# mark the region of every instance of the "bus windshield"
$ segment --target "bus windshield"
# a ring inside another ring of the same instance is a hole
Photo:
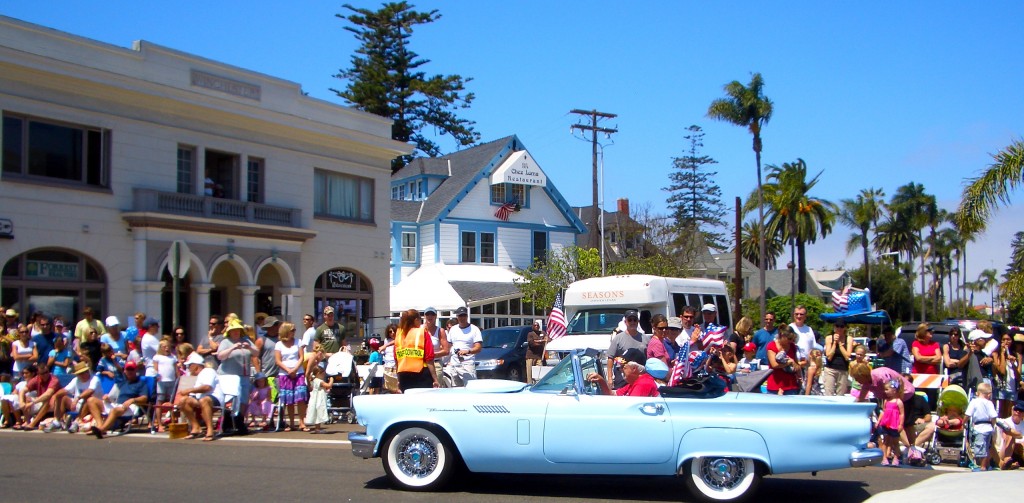
[[[567,335],[591,333],[610,333],[615,329],[623,318],[624,309],[620,307],[611,309],[607,308],[603,309],[582,310],[577,312],[568,323],[567,331]]]

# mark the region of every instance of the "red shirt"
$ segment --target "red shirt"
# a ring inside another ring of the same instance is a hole
[[[42,376],[33,377],[26,385],[26,391],[30,392],[35,391],[38,397],[42,395],[48,390],[52,390],[55,392],[60,389],[59,380],[51,374],[47,373],[48,380],[44,382],[40,380]]]
[[[658,386],[653,377],[646,373],[642,373],[634,382],[616,390],[617,396],[630,396],[653,397],[661,396],[658,391]]]
[[[933,340],[929,345],[915,340],[912,345],[912,348],[916,348],[921,356],[934,356],[939,354],[940,348],[939,344]],[[915,361],[912,368],[912,373],[929,374],[939,374],[939,368],[937,364],[919,363]]]
[[[781,368],[773,369],[767,380],[767,388],[769,392],[775,393],[781,390],[786,391],[794,389],[798,389],[797,373],[788,372]],[[785,353],[789,359],[796,360],[797,356],[795,344],[791,343]],[[777,344],[774,340],[767,344],[766,350],[776,353],[778,361],[778,355],[781,351]]]

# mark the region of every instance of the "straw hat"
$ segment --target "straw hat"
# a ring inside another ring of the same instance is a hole
[[[89,371],[89,367],[87,363],[83,362],[80,362],[75,364],[73,368],[72,374],[76,375],[84,373]]]

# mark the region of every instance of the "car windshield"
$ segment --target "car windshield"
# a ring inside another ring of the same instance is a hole
[[[568,323],[567,332],[569,335],[591,333],[610,332],[614,330],[622,319],[624,310],[621,307],[613,309],[602,309],[584,310],[578,311]]]
[[[532,388],[533,391],[544,392],[555,392],[560,393],[566,390],[572,390],[575,386],[575,382],[573,364],[573,358],[565,357]],[[583,376],[589,375],[591,373],[600,373],[600,369],[596,352],[588,351],[580,356],[580,363]],[[586,393],[597,394],[592,390],[587,389]]]
[[[488,348],[507,348],[515,345],[519,334],[519,330],[497,330],[493,331],[486,331],[482,334],[483,340],[483,347]]]

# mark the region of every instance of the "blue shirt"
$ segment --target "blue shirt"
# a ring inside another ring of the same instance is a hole
[[[757,347],[755,358],[761,360],[762,364],[768,361],[767,348],[766,350],[768,344],[775,339],[778,333],[778,327],[776,327],[771,331],[769,331],[764,328],[759,329],[753,336],[752,341]]]
[[[884,361],[884,366],[902,374],[910,373],[912,360],[906,342],[897,336],[893,341],[891,347],[893,354],[887,357],[883,357]],[[877,341],[877,350],[879,354],[890,349],[890,344],[883,337]]]
[[[55,364],[51,371],[53,375],[59,376],[68,374],[69,369],[55,365],[58,362],[62,362],[70,358],[73,364],[75,360],[70,349],[66,348],[58,352],[56,349],[49,350],[48,357],[53,357]]]
[[[144,395],[148,399],[152,398],[149,394],[149,389],[145,380],[138,378],[135,382],[125,381],[118,384],[119,393],[118,397],[118,401],[122,403],[132,398],[143,397]]]
[[[50,352],[54,349],[55,344],[56,334],[52,332],[49,335],[41,333],[33,336],[32,340],[37,348],[38,356],[37,365],[45,365],[47,364]]]
[[[101,343],[106,343],[113,349],[115,354],[122,354],[127,355],[126,346],[126,337],[123,331],[120,338],[116,341],[108,334],[102,335],[100,339]]]

